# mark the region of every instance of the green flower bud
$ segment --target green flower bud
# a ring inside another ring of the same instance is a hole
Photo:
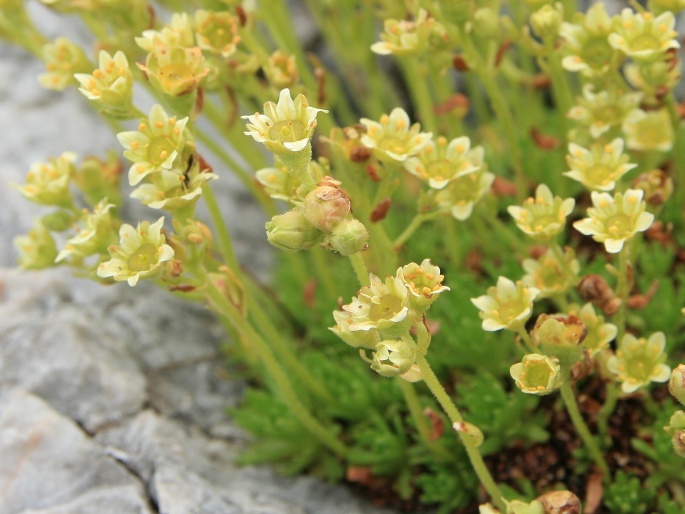
[[[332,231],[345,217],[350,211],[350,201],[343,190],[334,185],[319,185],[306,195],[303,203],[305,216],[310,223],[320,230],[327,233]]]
[[[680,364],[672,371],[671,376],[669,382],[669,391],[681,404],[685,405],[685,365]]]
[[[371,367],[380,374],[387,377],[397,376],[407,372],[414,363],[416,356],[416,347],[402,340],[397,339],[395,340],[384,340],[377,344]]]
[[[71,211],[65,210],[59,210],[43,216],[42,223],[46,228],[52,231],[61,232],[67,230],[75,222],[75,216]]]
[[[530,23],[537,35],[541,37],[544,40],[555,40],[558,36],[560,27],[563,20],[563,14],[561,4],[554,5],[556,6],[546,5],[544,6],[532,14],[530,18]]]
[[[676,454],[682,457],[685,457],[685,412],[681,411],[677,411],[672,416],[670,420],[669,425],[663,428],[669,433],[672,434],[672,442],[673,448]]]
[[[288,55],[281,50],[277,50],[269,56],[263,66],[263,70],[267,78],[272,85],[278,89],[293,87],[297,84],[298,78],[298,72],[295,57]]]
[[[26,184],[22,186],[14,186],[29,200],[42,205],[57,206],[72,206],[72,196],[69,189],[70,179],[74,171],[74,163],[77,155],[71,152],[65,152],[56,158],[50,158],[47,163],[37,163],[32,166],[26,177]]]
[[[466,437],[470,438],[476,447],[480,447],[484,440],[484,436],[481,430],[476,426],[472,424],[467,422],[462,421],[460,422],[455,422],[453,425],[453,429],[457,432],[463,433]]]
[[[57,250],[55,242],[49,231],[40,220],[36,220],[33,227],[25,236],[19,236],[14,239],[14,244],[19,253],[18,262],[19,266],[26,270],[36,270],[48,268],[54,266]]]
[[[278,248],[286,251],[295,252],[310,248],[322,239],[322,233],[307,220],[302,207],[297,207],[281,215],[274,216],[265,226],[269,243]]]
[[[85,53],[79,46],[65,38],[61,37],[54,41],[45,45],[42,49],[42,55],[47,72],[38,76],[38,81],[45,89],[63,90],[76,82],[73,74],[80,73],[84,73],[92,69],[92,65],[88,59]]]
[[[530,394],[545,395],[552,393],[560,384],[561,376],[559,362],[544,355],[536,354],[529,354],[524,356],[522,362],[513,365],[510,369],[510,373],[516,384],[522,392]]]
[[[343,220],[335,226],[330,234],[324,241],[323,246],[328,249],[332,249],[344,256],[348,256],[361,251],[367,247],[368,236],[368,232],[365,226],[358,220],[353,218]]]
[[[500,26],[498,13],[492,9],[487,7],[477,9],[473,16],[473,31],[478,35],[484,38],[497,38],[500,34]]]

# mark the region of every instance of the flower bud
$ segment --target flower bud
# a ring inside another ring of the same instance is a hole
[[[551,491],[538,497],[536,501],[542,504],[544,510],[544,514],[581,514],[581,503],[579,498],[572,492],[565,490],[561,490],[557,491]]]
[[[669,382],[669,391],[681,404],[685,405],[685,365],[680,364],[672,371],[671,376]]]
[[[473,16],[473,30],[478,35],[485,38],[497,38],[500,34],[500,26],[498,13],[492,9],[487,7],[477,9]]]
[[[337,224],[330,234],[326,238],[322,244],[325,248],[334,250],[344,256],[348,256],[361,251],[367,247],[368,236],[368,232],[366,228],[361,222],[353,218],[351,219],[346,219]]]
[[[672,434],[672,442],[673,448],[676,454],[682,457],[685,457],[685,412],[681,411],[677,411],[672,416],[670,420],[669,425],[663,428],[669,433]]]
[[[274,216],[265,226],[269,243],[278,248],[286,251],[295,252],[305,249],[308,249],[321,240],[322,233],[306,219],[303,208],[298,207],[281,215]]]
[[[409,368],[409,370],[401,375],[402,379],[408,382],[414,383],[423,380],[423,374],[421,370],[418,365],[414,364]]]
[[[327,233],[332,231],[334,227],[340,223],[350,211],[350,201],[343,190],[338,187],[329,185],[319,185],[307,194],[304,200],[304,214],[308,221],[314,226],[320,230]]]
[[[36,220],[33,227],[26,235],[18,236],[14,239],[14,245],[19,252],[18,263],[21,268],[27,270],[36,270],[48,268],[55,265],[55,259],[58,253],[55,242],[49,230],[43,224],[41,220]]]
[[[524,393],[540,395],[546,395],[551,393],[560,385],[561,379],[560,367],[558,361],[550,358],[544,355],[536,354],[529,354],[524,356],[522,362],[513,365],[510,369],[510,375],[515,381],[518,388]]]
[[[392,377],[406,373],[414,363],[416,356],[416,347],[402,340],[397,339],[395,340],[384,340],[377,344],[371,367],[380,374],[387,377]]]
[[[554,40],[557,38],[563,18],[560,5],[555,6],[545,5],[543,7],[533,13],[530,18],[530,23],[537,35],[541,37],[544,40]]]
[[[297,84],[298,78],[298,72],[295,57],[289,56],[281,50],[278,50],[269,56],[263,66],[263,70],[270,83],[279,90],[284,88],[293,87]]]
[[[659,206],[663,204],[672,196],[674,188],[673,181],[665,172],[659,169],[654,169],[638,175],[631,185],[632,189],[639,189],[644,191],[644,198],[647,203],[652,206]]]
[[[585,337],[587,329],[577,316],[550,316],[542,313],[538,318],[532,331],[531,336],[536,346],[540,346],[545,354],[555,357],[565,366],[570,366],[574,364],[581,358],[582,350],[580,343]]]
[[[481,446],[484,440],[484,436],[481,430],[476,426],[472,424],[467,422],[462,421],[453,423],[453,428],[455,431],[463,434],[470,439],[473,444],[477,447]]]
[[[66,38],[61,37],[43,46],[42,51],[42,55],[47,72],[39,75],[38,80],[43,88],[57,90],[63,90],[77,82],[73,75],[76,73],[84,73],[92,69],[92,65],[89,61],[84,51],[77,45]]]

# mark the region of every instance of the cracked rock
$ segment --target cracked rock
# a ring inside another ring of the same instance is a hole
[[[111,458],[72,421],[55,411],[41,399],[19,388],[4,389],[0,395],[0,501],[0,514],[25,514],[37,512],[55,514],[62,512],[71,514],[82,513],[114,514],[131,513],[150,513],[148,503],[139,482],[119,464]],[[108,506],[99,510],[94,510],[97,503]]]

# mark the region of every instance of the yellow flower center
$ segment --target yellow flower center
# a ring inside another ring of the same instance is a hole
[[[165,137],[159,137],[152,140],[148,148],[148,160],[155,165],[159,165],[163,164],[169,156],[175,149],[173,145],[169,139]]]
[[[588,181],[593,184],[599,185],[603,185],[613,178],[613,168],[603,164],[594,164],[587,169],[586,174]]]
[[[282,121],[276,122],[269,132],[269,136],[273,141],[290,142],[295,142],[306,138],[305,134],[306,128],[305,124],[298,120],[286,120]]]
[[[614,237],[620,235],[626,235],[630,233],[632,229],[632,224],[631,220],[627,215],[623,214],[617,214],[610,217],[606,222],[606,229],[608,233]]]
[[[195,75],[192,68],[188,64],[182,63],[173,63],[160,68],[158,73],[160,81],[167,92],[178,92],[179,95],[192,89],[195,79]]]
[[[430,163],[427,167],[429,177],[433,178],[437,180],[443,180],[452,176],[452,170],[449,161],[445,160],[441,160],[434,162]]]
[[[660,44],[657,38],[650,34],[643,34],[632,40],[631,46],[634,51],[650,51],[659,50]]]
[[[148,242],[137,249],[129,258],[127,263],[130,270],[136,272],[147,271],[156,263],[157,257],[157,248]]]
[[[586,63],[587,63],[594,68],[599,68],[610,62],[613,52],[611,47],[607,42],[606,37],[593,37],[586,42],[582,50],[582,56]]]
[[[379,147],[384,150],[397,154],[402,154],[406,152],[406,142],[402,139],[390,136],[382,139],[379,144]]]
[[[525,386],[536,389],[545,389],[547,386],[551,377],[552,371],[545,361],[529,361],[526,363],[525,370]]]
[[[402,303],[400,299],[393,295],[388,295],[381,298],[379,303],[373,303],[370,308],[369,313],[369,319],[375,321],[383,319],[390,319],[402,309]]]

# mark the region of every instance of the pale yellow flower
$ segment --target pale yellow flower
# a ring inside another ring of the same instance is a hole
[[[615,24],[615,32],[609,35],[608,40],[612,46],[637,61],[654,61],[662,58],[667,50],[679,48],[680,44],[676,40],[677,34],[674,29],[675,18],[672,12],[667,11],[655,18],[653,14],[648,12],[637,13],[626,7],[621,13],[619,22]]]
[[[125,149],[124,156],[134,163],[129,170],[128,177],[130,185],[136,185],[148,175],[164,170],[168,171],[176,168],[184,172],[185,166],[179,157],[188,141],[185,128],[188,121],[188,117],[178,120],[174,117],[169,117],[161,106],[156,104],[152,108],[148,117],[140,120],[137,131],[128,131],[117,134],[117,138]]]
[[[479,146],[471,149],[471,143],[468,137],[455,138],[448,143],[447,138],[440,137],[435,141],[429,141],[425,147],[415,156],[407,158],[404,165],[405,169],[420,179],[434,189],[442,189],[453,180],[478,170],[483,167],[483,148]]]
[[[536,354],[529,354],[524,356],[521,362],[513,365],[510,369],[510,375],[515,381],[517,387],[524,393],[539,395],[545,395],[549,394],[558,388],[561,382],[561,374],[559,362],[557,360],[544,355]]]
[[[435,198],[437,202],[442,209],[449,210],[454,218],[460,221],[463,221],[469,218],[473,211],[474,206],[490,189],[495,178],[494,174],[487,171],[487,167],[484,162],[482,167],[475,171],[459,177],[449,182],[446,187],[438,191]]]
[[[603,2],[598,2],[589,9],[586,14],[577,14],[574,23],[563,22],[560,29],[560,35],[564,38],[565,43],[561,50],[566,54],[562,61],[562,65],[567,71],[579,72],[588,77],[602,76],[610,69],[617,66],[620,61],[620,55],[609,43],[607,38],[613,29],[611,17],[607,13]]]
[[[615,374],[622,383],[622,392],[631,393],[651,382],[665,382],[669,380],[671,372],[670,367],[664,363],[666,359],[665,349],[665,335],[661,332],[656,332],[647,339],[643,338],[637,338],[629,333],[624,335],[614,356],[609,357],[606,364],[609,371]]]
[[[384,20],[384,31],[380,36],[382,40],[371,45],[372,52],[381,55],[414,55],[424,53],[431,49],[435,44],[444,43],[448,37],[447,32],[443,26],[427,13],[422,7],[413,21],[390,19]]]
[[[487,331],[497,331],[505,328],[515,331],[523,327],[532,314],[533,302],[540,292],[537,288],[525,286],[522,282],[514,282],[504,277],[499,277],[497,285],[489,288],[486,295],[471,299],[472,303],[481,311],[479,316],[483,319],[482,328]]]
[[[127,281],[130,286],[135,286],[141,278],[150,278],[158,274],[161,270],[163,263],[172,259],[175,251],[166,243],[166,239],[161,231],[164,218],[163,217],[151,224],[146,221],[139,223],[136,228],[127,224],[122,225],[119,232],[120,240],[119,245],[112,246],[109,250],[111,259],[98,265],[97,276],[104,278],[112,277],[116,281]]]
[[[618,253],[623,247],[625,242],[631,239],[636,233],[645,231],[650,227],[654,219],[654,215],[645,211],[647,203],[642,200],[644,191],[628,189],[625,193],[616,193],[613,197],[607,193],[601,193],[593,192],[591,196],[594,207],[588,208],[587,212],[589,217],[575,222],[574,227],[584,235],[591,235],[595,241],[603,243],[608,253]]]
[[[370,285],[362,287],[351,303],[343,306],[343,310],[349,313],[352,319],[349,329],[353,331],[360,330],[370,330],[374,329],[383,330],[390,329],[405,320],[409,311],[409,293],[407,288],[400,278],[388,276],[384,282],[374,275],[370,274]]]
[[[69,186],[71,178],[75,170],[74,165],[77,155],[72,152],[65,152],[56,158],[50,158],[47,163],[36,163],[32,165],[26,177],[26,183],[22,186],[12,184],[25,198],[42,205],[67,205],[71,203],[72,198]]]
[[[522,266],[526,273],[522,278],[522,282],[529,287],[534,287],[540,290],[540,298],[548,297],[560,294],[565,292],[575,285],[580,269],[580,265],[572,248],[566,248],[563,255],[564,259],[564,263],[560,263],[555,253],[550,248],[537,259],[523,259]]]
[[[420,127],[418,123],[411,125],[408,114],[401,108],[395,108],[389,115],[383,114],[378,122],[363,118],[359,121],[366,127],[366,134],[362,135],[361,142],[365,147],[372,149],[374,154],[379,160],[387,162],[404,162],[408,158],[417,154],[428,144],[432,137],[432,133],[426,133],[420,132]]]
[[[563,199],[560,197],[553,197],[551,191],[547,185],[541,184],[537,187],[535,198],[529,198],[525,200],[522,206],[509,206],[507,210],[514,219],[518,227],[525,233],[537,240],[546,241],[553,239],[564,229],[566,219],[573,210],[576,201],[572,198]]]
[[[581,183],[589,189],[599,191],[610,191],[614,189],[618,180],[629,171],[637,166],[637,164],[629,163],[628,156],[623,154],[624,140],[617,138],[610,143],[604,145],[594,144],[588,149],[574,143],[570,143],[568,148],[567,163],[571,170],[563,174]]]
[[[622,128],[626,136],[626,143],[628,148],[632,150],[645,151],[655,151],[666,152],[670,151],[673,145],[674,135],[670,118],[666,109],[662,109],[646,112],[639,109],[633,112],[624,120]]]
[[[308,145],[313,135],[314,130],[317,124],[316,117],[319,112],[329,112],[325,110],[311,107],[303,94],[299,94],[293,102],[290,91],[287,87],[280,92],[278,104],[268,102],[264,104],[264,114],[257,113],[243,118],[248,120],[246,134],[254,138],[257,142],[261,142],[270,150],[276,153],[299,152]]]
[[[637,109],[644,94],[640,92],[628,92],[603,90],[595,93],[591,84],[586,84],[583,89],[583,96],[577,99],[578,104],[569,110],[567,117],[586,127],[591,136],[596,139],[613,129],[617,131],[628,115]]]
[[[438,295],[446,291],[450,288],[441,284],[445,276],[441,274],[439,267],[432,264],[430,259],[424,259],[420,265],[413,262],[402,267],[398,268],[396,276],[407,286],[410,294],[410,306],[419,311],[424,311],[437,299]]]

